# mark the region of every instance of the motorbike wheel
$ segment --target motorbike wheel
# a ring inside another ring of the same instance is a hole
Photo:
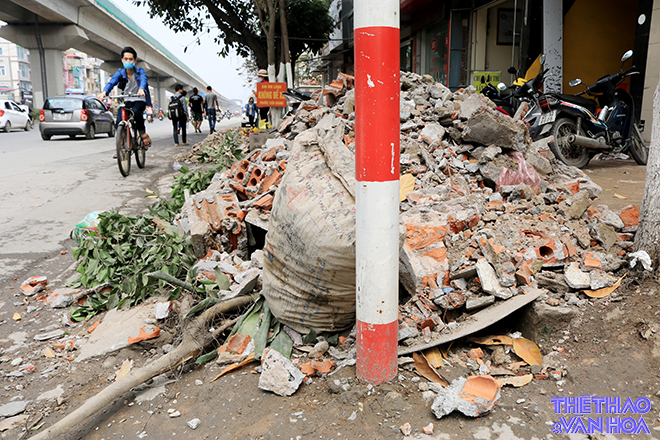
[[[117,127],[116,138],[116,148],[118,168],[123,177],[129,176],[131,164],[129,139],[127,129],[125,125],[122,124]]]
[[[592,156],[586,148],[570,144],[566,141],[566,137],[571,134],[583,134],[578,132],[577,124],[571,119],[567,118],[561,118],[554,122],[551,133],[554,137],[554,142],[549,144],[552,151],[557,158],[567,165],[583,168],[588,164]]]
[[[633,124],[630,142],[631,142],[629,150],[633,158],[637,164],[642,165],[646,165],[648,158],[649,148],[644,141],[638,128],[637,124]]]
[[[146,159],[146,149],[143,142],[142,138],[138,135],[134,144],[135,150],[134,150],[137,167],[141,169],[145,167]]]

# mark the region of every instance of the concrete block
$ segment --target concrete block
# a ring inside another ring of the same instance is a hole
[[[501,299],[507,299],[511,297],[512,293],[510,289],[503,286],[502,285],[494,269],[486,259],[478,259],[476,264],[479,279],[481,282],[482,290],[495,296]]]
[[[305,377],[303,373],[291,363],[291,361],[275,350],[269,350],[263,359],[262,370],[258,385],[261,390],[270,391],[281,396],[289,396],[297,391]]]
[[[500,397],[501,384],[496,380],[489,376],[472,376],[468,378],[460,378],[452,382],[448,387],[438,389],[438,394],[432,406],[432,410],[435,416],[439,419],[452,412],[456,409],[468,417],[477,417],[487,413],[494,407]]]
[[[578,262],[572,262],[566,270],[564,274],[564,278],[567,284],[572,288],[577,290],[584,289],[589,289],[591,284],[589,273],[582,271]]]
[[[524,152],[527,148],[529,141],[529,133],[525,125],[520,121],[516,121],[489,108],[485,107],[471,116],[471,118],[466,121],[467,127],[462,133],[463,140],[469,142],[475,142],[485,145],[495,145],[502,148]]]

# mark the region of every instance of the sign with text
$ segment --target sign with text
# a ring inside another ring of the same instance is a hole
[[[257,107],[285,107],[287,102],[285,97],[281,94],[287,90],[287,83],[262,82],[257,84]]]
[[[489,83],[496,87],[499,82],[501,82],[501,71],[475,71],[473,74],[473,85],[477,92],[481,93],[485,86]]]

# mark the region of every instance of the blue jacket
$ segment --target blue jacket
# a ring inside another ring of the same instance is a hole
[[[121,68],[112,76],[107,85],[103,89],[108,95],[113,88],[118,85],[121,90],[123,91],[128,81],[128,77],[125,68]],[[145,91],[146,102],[147,106],[152,106],[148,83],[148,79],[145,71],[140,67],[135,67],[135,72],[139,86],[139,88]]]
[[[245,107],[246,112],[246,116],[255,116],[257,113],[257,107],[256,103],[253,102],[252,104],[248,103]]]

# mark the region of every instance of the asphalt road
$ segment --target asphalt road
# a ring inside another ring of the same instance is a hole
[[[173,147],[171,122],[166,119],[146,125],[154,144],[147,152],[146,168],[138,169],[133,160],[130,175],[124,179],[119,172],[116,160],[111,158],[115,151],[115,139],[99,133],[93,141],[82,137],[72,140],[65,136],[57,136],[48,141],[42,141],[37,124],[31,132],[15,131],[0,134],[0,278],[15,277],[15,273],[28,269],[37,262],[60,252],[73,227],[90,212],[117,209],[126,214],[141,212],[151,201],[144,198],[147,189],[154,191],[159,178],[174,173],[168,158],[190,147]],[[202,128],[205,135],[188,136],[191,144],[202,140],[208,133],[208,125],[205,121]],[[238,125],[238,120],[220,122],[215,128],[220,129]]]

